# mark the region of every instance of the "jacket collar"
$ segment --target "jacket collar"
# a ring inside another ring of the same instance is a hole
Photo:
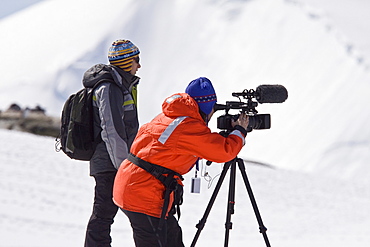
[[[116,66],[112,65],[108,65],[111,71],[111,73],[115,81],[122,87],[122,86],[127,89],[131,92],[132,91],[132,87],[138,84],[140,79],[140,78],[127,72]]]

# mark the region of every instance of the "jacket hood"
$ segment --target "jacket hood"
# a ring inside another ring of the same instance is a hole
[[[195,100],[189,95],[185,93],[177,93],[165,99],[165,100],[162,105],[162,110],[165,115],[169,117],[173,117],[186,116],[203,120],[199,112],[199,108]]]
[[[108,66],[103,64],[98,64],[93,66],[84,73],[83,78],[83,86],[87,88],[91,88],[99,81],[104,79],[109,80],[114,80],[112,75]]]
[[[122,85],[126,87],[127,88],[129,88],[131,84],[135,81],[138,81],[139,78],[130,74],[115,66],[102,64],[98,64],[93,66],[84,73],[83,78],[83,86],[87,88],[91,88],[98,82],[102,80],[110,80],[115,82],[118,86],[122,87]]]

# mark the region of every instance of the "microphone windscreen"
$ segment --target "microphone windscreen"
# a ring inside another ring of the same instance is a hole
[[[259,103],[281,103],[285,101],[288,97],[288,93],[285,87],[281,85],[261,85],[257,87],[256,91],[257,95],[256,98]]]

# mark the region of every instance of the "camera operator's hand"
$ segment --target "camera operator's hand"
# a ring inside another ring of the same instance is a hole
[[[245,129],[247,129],[249,122],[249,116],[244,113],[242,113],[236,121],[232,121],[232,126],[235,127],[236,125],[240,125],[241,126]]]

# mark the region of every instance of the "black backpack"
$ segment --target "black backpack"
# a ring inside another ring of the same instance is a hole
[[[113,82],[109,80],[101,80],[95,84],[93,88],[84,88],[69,97],[64,105],[61,117],[61,124],[60,133],[56,140],[55,148],[58,153],[61,150],[72,159],[87,161],[89,161],[94,153],[97,145],[102,139],[94,140],[94,136],[93,103],[93,91],[101,82]]]

